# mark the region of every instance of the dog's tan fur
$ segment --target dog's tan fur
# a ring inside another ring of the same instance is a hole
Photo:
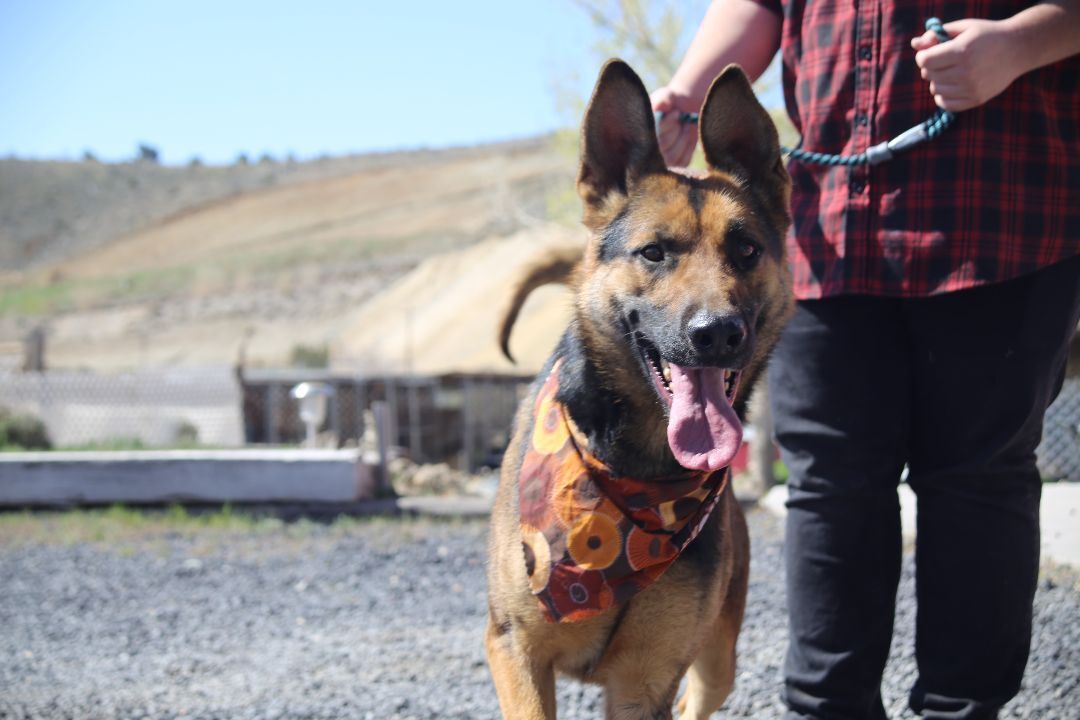
[[[581,355],[581,398],[598,391],[617,399],[619,426],[612,445],[595,449],[624,471],[646,478],[672,467],[664,412],[628,345],[617,307],[638,301],[675,322],[697,307],[732,309],[753,318],[754,345],[746,363],[736,408],[741,407],[787,317],[792,303],[782,239],[789,223],[787,207],[790,182],[780,160],[775,130],[739,68],[727,68],[713,85],[702,111],[701,133],[710,172],[694,180],[667,170],[660,156],[645,88],[627,66],[616,61],[604,67],[584,122],[579,190],[585,204],[585,225],[593,232],[583,258],[561,254],[533,266],[518,286],[499,335],[506,352],[514,317],[528,293],[541,284],[568,280],[575,293],[575,317],[561,346]],[[518,521],[517,479],[524,442],[533,427],[531,396],[520,406],[494,509],[490,536],[488,658],[504,717],[525,720],[555,718],[555,672],[604,686],[607,718],[669,718],[681,678],[689,675],[688,689],[679,703],[679,717],[703,720],[722,705],[734,683],[736,637],[744,614],[750,546],[743,514],[729,486],[699,536],[659,579],[618,608],[584,621],[546,623],[527,582]],[[605,249],[620,218],[619,247],[634,249],[661,235],[677,248],[679,264],[661,277],[632,257]],[[730,234],[736,224],[764,249],[752,270],[736,271]]]

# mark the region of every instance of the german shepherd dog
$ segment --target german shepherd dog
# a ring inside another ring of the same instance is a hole
[[[669,718],[682,677],[690,675],[678,717],[704,719],[721,706],[733,688],[736,640],[745,608],[750,545],[744,518],[725,476],[741,441],[741,418],[751,388],[793,307],[783,240],[789,225],[790,180],[782,162],[775,128],[739,66],[728,66],[713,83],[700,114],[700,138],[708,171],[696,174],[668,170],[660,152],[649,98],[639,77],[624,63],[614,59],[603,67],[583,120],[578,188],[590,237],[582,257],[555,257],[534,267],[521,282],[502,328],[504,351],[521,301],[537,285],[567,280],[575,295],[573,319],[518,412],[491,520],[486,650],[503,716],[521,720],[556,717],[555,672],[604,686],[606,718]],[[691,482],[692,492],[676,501],[664,501],[672,488]],[[557,467],[546,481],[542,467]]]

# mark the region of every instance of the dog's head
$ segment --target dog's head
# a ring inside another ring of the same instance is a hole
[[[578,189],[585,205],[584,223],[592,232],[579,281],[576,315],[590,346],[605,359],[605,372],[625,397],[647,397],[665,413],[667,441],[678,463],[688,468],[714,470],[729,465],[741,442],[742,427],[733,408],[742,377],[757,374],[791,309],[790,275],[785,261],[784,236],[789,225],[790,180],[782,162],[775,126],[755,97],[743,71],[729,65],[713,83],[700,113],[700,138],[709,171],[699,175],[668,171],[659,150],[650,100],[641,81],[625,62],[614,60],[603,67],[584,119]]]

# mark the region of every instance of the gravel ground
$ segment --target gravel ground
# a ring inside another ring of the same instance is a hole
[[[400,520],[343,521],[332,525],[260,523],[247,528],[145,529],[132,536],[87,542],[0,528],[0,718],[496,718],[498,709],[483,658],[485,522]],[[771,515],[755,510],[750,515],[754,557],[747,622],[741,637],[738,685],[721,717],[774,718],[780,714],[777,690],[784,643],[784,598],[781,567],[781,529]],[[1059,569],[1044,571],[1036,601],[1036,634],[1024,689],[1003,714],[1004,718],[1075,718],[1080,657],[1080,583],[1076,575]],[[904,695],[915,676],[912,657],[913,579],[909,556],[901,585],[896,639],[883,693],[893,718],[910,718]],[[602,712],[598,690],[560,681],[560,718],[597,718]]]

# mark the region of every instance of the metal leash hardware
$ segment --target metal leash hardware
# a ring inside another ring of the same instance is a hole
[[[829,166],[839,166],[878,165],[893,158],[898,153],[939,136],[953,123],[956,114],[939,108],[930,118],[889,140],[870,147],[866,151],[853,155],[844,155],[812,152],[797,148],[781,147],[781,151],[791,158],[804,162]],[[951,38],[944,30],[940,20],[934,16],[925,22],[926,29],[933,31],[941,42],[946,42]],[[698,113],[680,112],[678,118],[680,123],[698,123]]]

